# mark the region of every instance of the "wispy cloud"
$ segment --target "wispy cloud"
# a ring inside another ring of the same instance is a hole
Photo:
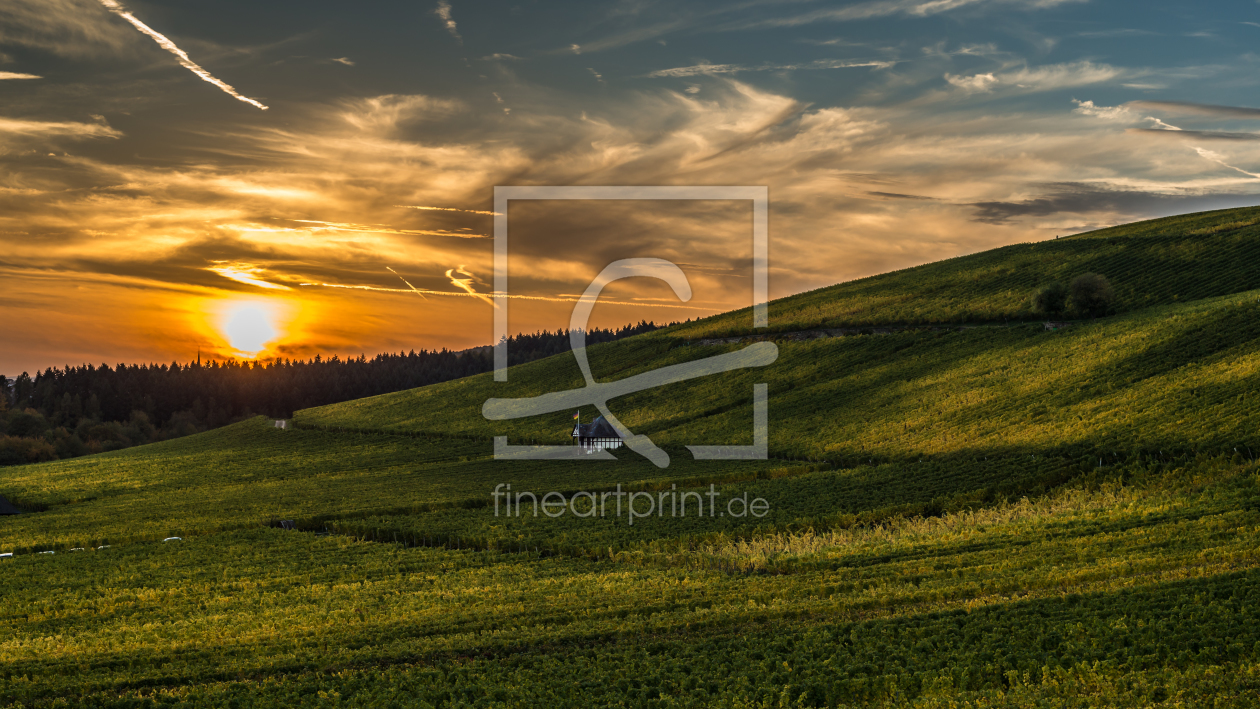
[[[1132,109],[1140,107],[1134,102],[1117,106],[1100,106],[1089,100],[1083,101],[1071,99],[1077,106],[1072,113],[1111,121],[1135,123],[1142,122],[1153,124],[1154,128],[1130,128],[1128,132],[1143,133],[1152,133],[1214,138],[1237,135],[1251,135],[1249,134],[1232,134],[1210,131],[1185,131],[1181,127],[1167,123],[1158,117],[1141,115]]]
[[[35,74],[0,71],[0,80],[18,80],[41,79],[44,77]]]
[[[413,209],[427,211],[435,211],[458,212],[492,216],[500,214],[493,211],[473,210],[448,207],[423,206],[413,205],[394,205],[400,208]]]
[[[262,268],[249,264],[230,263],[219,261],[206,269],[225,278],[241,283],[271,290],[291,290],[289,287],[264,280],[260,277]]]
[[[291,220],[295,222],[318,225],[320,230],[358,233],[438,236],[468,239],[479,239],[490,238],[486,235],[467,232],[443,230],[423,230],[397,229],[385,226],[330,222],[314,220]]]
[[[770,64],[752,65],[730,64],[701,64],[655,71],[645,75],[650,78],[677,78],[701,75],[730,74],[745,72],[806,70],[817,70],[867,67],[880,69],[894,66],[897,62],[887,61],[818,60],[811,62],[796,64]]]
[[[989,92],[1001,81],[992,73],[977,74],[970,76],[963,76],[946,73],[944,77],[948,83],[968,92]]]
[[[1080,32],[1075,36],[1086,38],[1111,38],[1133,36],[1144,36],[1159,35],[1160,33],[1148,30],[1131,28],[1118,28],[1116,29],[1106,30],[1084,31]]]
[[[482,60],[487,61],[521,61],[523,58],[507,53],[497,53],[481,57]]]
[[[181,49],[165,36],[152,29],[129,12],[115,0],[100,0],[101,4],[115,14],[129,22],[140,31],[149,36],[161,47],[175,56],[181,65],[205,81],[214,85],[235,98],[263,110],[269,110],[267,106],[254,99],[244,96],[231,86],[215,77],[196,63]]]
[[[346,57],[340,57],[336,58],[332,58],[330,61],[348,66],[355,66],[355,62],[351,60]]]
[[[987,93],[1002,89],[1029,91],[1048,91],[1089,85],[1111,81],[1129,73],[1124,69],[1089,61],[1076,62],[1023,68],[999,73],[994,72],[964,76],[945,74],[946,81],[955,87],[968,93]]]
[[[1076,99],[1072,99],[1073,103],[1077,103],[1077,108],[1072,111],[1077,114],[1101,118],[1109,120],[1115,120],[1132,119],[1133,115],[1127,107],[1123,106],[1098,106],[1092,100],[1080,101]]]
[[[445,28],[450,35],[462,44],[462,37],[457,29],[457,25],[452,16],[452,8],[450,3],[445,0],[441,0],[434,11],[434,14],[440,18]]]
[[[870,19],[898,15],[914,17],[927,17],[966,8],[991,6],[1032,10],[1049,8],[1065,4],[1084,2],[1089,0],[877,0],[835,8],[821,9],[785,17],[771,18],[733,24],[723,29],[746,29],[780,27],[792,27],[820,22],[838,22]]]
[[[112,138],[120,138],[123,134],[102,122],[92,123],[70,122],[55,122],[4,118],[0,116],[0,134],[21,135],[44,135],[95,138],[99,137]]]

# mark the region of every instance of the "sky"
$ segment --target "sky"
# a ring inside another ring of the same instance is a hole
[[[1157,216],[1260,203],[1260,2],[1121,2],[1093,0],[813,0],[545,2],[442,2],[5,0],[0,5],[0,372],[11,376],[52,366],[223,358],[307,358],[485,345],[492,339],[493,190],[496,185],[765,185],[770,195],[770,294],[776,297],[959,255]],[[574,301],[605,265],[618,258],[663,257],[681,265],[695,295],[683,304],[664,283],[639,278],[611,285],[595,311],[594,326],[686,320],[751,304],[751,208],[747,202],[537,202],[509,207],[510,331],[567,328]]]

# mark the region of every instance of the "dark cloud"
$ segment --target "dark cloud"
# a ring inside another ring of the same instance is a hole
[[[1044,217],[1063,214],[1102,214],[1141,215],[1152,218],[1180,213],[1253,205],[1258,201],[1256,196],[1229,194],[1173,195],[1140,191],[1105,190],[1082,184],[1063,183],[1051,186],[1054,190],[1044,196],[1017,202],[990,201],[969,204],[976,210],[972,221],[998,225],[1008,224],[1019,217]]]
[[[866,191],[867,195],[893,199],[916,200],[935,200],[936,198],[924,196],[874,191]]]
[[[1214,116],[1224,118],[1239,118],[1260,119],[1260,108],[1238,107],[1177,101],[1151,101],[1141,100],[1128,103],[1127,106],[1151,110],[1159,110],[1200,115]]]
[[[1254,133],[1215,131],[1183,130],[1177,130],[1142,128],[1130,128],[1128,132],[1144,134],[1156,134],[1166,137],[1190,138],[1200,140],[1247,141],[1253,141],[1260,140],[1260,134]]]

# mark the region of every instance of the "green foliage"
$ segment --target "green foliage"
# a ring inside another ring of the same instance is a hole
[[[1030,306],[1035,313],[1050,314],[1060,314],[1065,309],[1069,290],[1061,282],[1055,281],[1036,290],[1031,297]]]
[[[0,465],[17,465],[55,460],[58,456],[53,446],[44,440],[36,438],[9,436],[0,436]]]
[[[1085,273],[1073,279],[1068,289],[1068,296],[1067,301],[1072,310],[1078,313],[1093,316],[1104,315],[1111,309],[1115,301],[1115,295],[1110,283],[1104,276],[1094,273]]]

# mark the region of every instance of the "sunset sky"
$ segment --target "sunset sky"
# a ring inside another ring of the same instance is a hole
[[[492,198],[495,185],[768,185],[772,298],[956,255],[1155,216],[1260,202],[1260,61],[1260,2],[1114,2],[1067,0],[876,0],[844,3],[803,0],[564,2],[442,2],[2,0],[0,9],[0,374],[69,364],[186,361],[194,357],[307,357],[488,344],[491,340]],[[565,328],[573,300],[607,262],[636,255],[667,258],[684,267],[696,297],[682,305],[663,283],[625,282],[609,288],[595,324],[682,320],[750,304],[751,210],[747,203],[536,202],[511,207],[511,331]]]

